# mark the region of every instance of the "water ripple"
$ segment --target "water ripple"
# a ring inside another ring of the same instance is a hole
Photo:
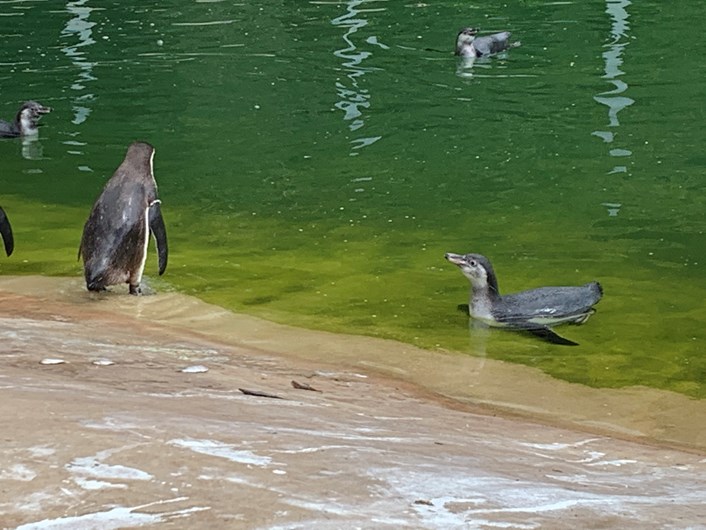
[[[229,20],[223,20],[203,22],[175,22],[171,24],[174,26],[201,26],[222,25],[233,24],[237,20],[231,19]]]

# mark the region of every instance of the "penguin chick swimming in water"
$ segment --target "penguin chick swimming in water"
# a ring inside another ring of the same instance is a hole
[[[469,57],[476,58],[491,55],[521,44],[517,41],[512,43],[509,41],[511,34],[510,32],[502,32],[493,34],[486,36],[477,37],[478,29],[467,27],[461,29],[457,35],[455,51],[455,55],[463,57]]]
[[[496,276],[489,260],[484,256],[477,254],[467,254],[463,255],[448,253],[444,255],[448,261],[458,266],[471,283],[469,306],[469,313],[471,317],[495,327],[505,327],[529,331],[556,344],[573,345],[578,344],[556,334],[549,326],[567,323],[582,324],[595,312],[594,305],[602,298],[603,290],[599,283],[594,281],[581,286],[559,287],[543,287],[506,295],[500,295]]]
[[[140,284],[146,260],[150,233],[154,236],[157,246],[159,261],[159,275],[163,274],[167,266],[168,252],[166,230],[161,213],[153,167],[154,148],[146,142],[134,142],[129,147],[124,160],[106,185],[95,203],[84,228],[79,250],[79,257],[83,256],[86,285],[89,291],[104,291],[106,286],[128,282],[130,294],[136,295],[141,294]]]
[[[52,111],[51,107],[46,107],[35,101],[26,101],[20,108],[13,122],[8,122],[0,119],[0,137],[7,137],[32,136],[38,134],[38,122],[42,115],[46,114]]]
[[[2,238],[6,254],[9,257],[12,253],[14,249],[14,240],[11,226],[8,218],[3,209],[0,206],[0,235]]]

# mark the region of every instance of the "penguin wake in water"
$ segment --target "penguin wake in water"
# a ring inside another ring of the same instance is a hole
[[[8,218],[4,210],[0,206],[0,235],[2,238],[6,255],[9,257],[12,253],[14,249],[14,240],[11,226]]]
[[[492,55],[520,45],[520,41],[510,42],[511,32],[501,32],[485,36],[477,36],[478,29],[474,28],[466,27],[458,31],[454,55],[466,58],[477,58]]]
[[[495,273],[489,260],[484,256],[477,254],[467,254],[463,255],[448,253],[444,255],[448,261],[458,266],[462,273],[471,283],[470,299],[468,309],[471,317],[492,326],[528,331],[555,344],[572,345],[578,344],[557,334],[549,327],[565,323],[582,324],[596,311],[593,307],[602,297],[603,291],[599,283],[594,281],[581,286],[551,287],[543,287],[506,295],[500,294]]]
[[[129,146],[125,158],[106,185],[95,203],[84,228],[79,250],[79,257],[83,257],[86,284],[89,291],[101,291],[110,285],[129,283],[129,293],[135,295],[141,294],[140,284],[147,255],[150,231],[156,240],[159,262],[159,275],[163,274],[167,266],[168,250],[166,230],[161,212],[153,170],[154,147],[144,142],[134,142]]]
[[[42,115],[49,113],[53,110],[49,107],[46,107],[35,101],[26,101],[20,108],[13,122],[8,122],[0,119],[0,137],[7,138],[25,136],[34,136],[38,134],[38,122]]]

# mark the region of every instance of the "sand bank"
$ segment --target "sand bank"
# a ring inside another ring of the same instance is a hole
[[[622,391],[595,390],[555,381],[531,369],[458,355],[435,355],[395,342],[301,330],[235,314],[182,295],[168,293],[137,298],[114,294],[95,296],[84,292],[79,279],[0,278],[0,384],[4,450],[0,456],[0,527],[30,529],[165,527],[174,528],[429,528],[698,527],[706,517],[703,404],[678,395],[646,389]],[[205,373],[185,373],[179,370],[196,364],[209,368]],[[243,394],[239,389],[267,392],[282,399]],[[673,441],[697,450],[686,451],[663,445]],[[40,364],[46,358],[62,359],[63,364]],[[111,360],[113,365],[92,364],[99,359]],[[293,381],[317,390],[294,388]]]

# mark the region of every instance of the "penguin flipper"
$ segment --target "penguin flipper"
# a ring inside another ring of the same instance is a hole
[[[537,337],[553,344],[571,346],[576,346],[579,344],[559,335],[547,326],[543,326],[538,324],[532,323],[513,322],[511,325],[512,328],[522,331],[526,331]]]
[[[157,247],[159,262],[159,275],[161,275],[165,272],[168,260],[168,247],[166,229],[160,208],[160,201],[156,200],[152,202],[149,208],[149,228],[155,240]]]
[[[11,255],[14,249],[14,240],[11,226],[9,220],[6,215],[3,209],[0,207],[0,234],[2,237],[6,254],[7,256]]]
[[[559,335],[548,327],[544,326],[542,327],[538,327],[526,328],[526,332],[527,331],[535,336],[553,344],[571,346],[576,346],[579,344],[566,338]]]

